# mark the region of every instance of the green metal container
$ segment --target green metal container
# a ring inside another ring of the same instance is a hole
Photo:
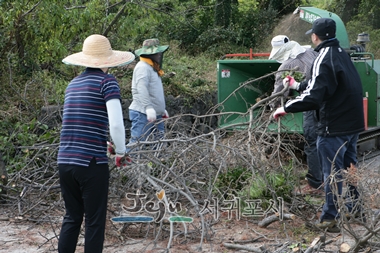
[[[256,103],[258,99],[270,96],[274,85],[274,73],[280,65],[277,61],[271,60],[219,60],[217,63],[217,71],[218,75],[217,79],[218,87],[218,103],[221,105],[220,110],[224,113],[219,122],[220,127],[233,130],[242,129],[248,129],[250,117],[248,110]],[[294,114],[290,113],[281,118],[281,132],[295,132],[302,133],[302,113],[298,113]],[[267,118],[269,124],[268,129],[272,131],[279,131],[278,122],[274,122],[270,117]],[[261,107],[254,111],[256,112],[251,116],[256,117],[264,110],[268,110],[267,108]],[[248,85],[244,83],[256,80]]]
[[[361,80],[363,88],[363,96],[368,98],[367,119],[368,128],[380,126],[380,103],[379,99],[380,89],[380,74],[379,76],[380,70],[380,60],[374,60],[372,54],[368,54],[370,57],[354,60],[354,64],[359,73]]]

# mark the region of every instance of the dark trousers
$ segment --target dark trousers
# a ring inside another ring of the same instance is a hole
[[[318,188],[322,185],[323,181],[323,174],[322,167],[319,160],[317,149],[317,133],[316,131],[318,122],[314,111],[307,111],[303,113],[303,125],[304,135],[306,142],[304,148],[305,153],[307,158],[308,172],[306,176],[309,185],[314,188]]]
[[[339,215],[337,207],[337,195],[342,197],[342,189],[343,183],[341,179],[342,175],[341,171],[347,169],[352,164],[356,166],[357,164],[357,156],[356,158],[358,134],[353,134],[349,135],[326,137],[318,136],[317,143],[318,152],[322,166],[324,175],[326,200],[323,206],[322,213],[320,219],[322,220],[332,220],[338,218]],[[360,210],[359,203],[357,201],[359,197],[359,193],[354,185],[348,185],[348,192],[350,203],[345,203],[350,212],[353,207]],[[336,187],[337,192],[332,193],[332,186]],[[336,173],[335,181],[329,176]],[[335,164],[332,164],[333,160]]]
[[[71,253],[75,252],[77,242],[84,216],[85,218],[85,253],[101,253],[103,249],[107,206],[109,179],[109,171],[108,164],[96,164],[95,158],[93,159],[88,167],[72,165],[64,165],[62,164],[58,165],[60,181],[62,195],[65,203],[66,213],[64,217],[60,234],[58,245],[58,253]]]

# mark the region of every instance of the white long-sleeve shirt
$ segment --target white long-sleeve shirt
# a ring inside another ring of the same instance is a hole
[[[165,101],[163,86],[161,78],[155,70],[150,65],[143,61],[139,61],[134,69],[132,80],[132,92],[133,100],[128,109],[138,111],[145,114],[147,108],[152,108],[156,111],[157,115],[161,115],[165,113],[166,106]]]

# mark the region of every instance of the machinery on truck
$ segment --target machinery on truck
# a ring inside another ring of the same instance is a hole
[[[270,95],[273,90],[274,80],[274,74],[280,65],[277,61],[268,59],[269,53],[260,53],[254,54],[251,49],[250,54],[226,54],[222,59],[217,61],[217,70],[218,102],[223,116],[220,118],[219,127],[232,130],[242,130],[252,126],[252,117],[258,117],[264,113],[262,112],[269,109],[264,106],[259,106],[255,108],[255,104],[262,99]],[[299,20],[308,25],[308,29],[302,30],[303,34],[310,28],[313,21],[319,18],[331,18],[335,20],[337,28],[336,36],[339,41],[341,46],[350,56],[360,76],[362,82],[364,98],[363,99],[366,130],[359,134],[358,149],[358,153],[362,155],[376,154],[379,149],[380,143],[380,60],[374,59],[374,55],[366,50],[366,43],[369,42],[369,35],[365,33],[358,34],[357,45],[350,45],[349,38],[344,23],[336,14],[313,7],[298,7],[294,14],[298,16]],[[266,125],[267,131],[303,134],[303,120],[302,113],[290,113],[281,118],[281,122],[271,122]],[[236,56],[250,57],[248,59],[235,59]],[[248,112],[250,108],[254,108],[253,114]]]

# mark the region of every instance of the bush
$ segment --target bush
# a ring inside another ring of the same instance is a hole
[[[249,182],[250,183],[246,184],[239,194],[243,199],[255,200],[259,199],[265,202],[276,197],[281,197],[285,200],[290,200],[290,194],[294,187],[296,178],[293,174],[291,162],[287,167],[280,169],[282,170],[261,171],[255,174]]]
[[[42,143],[45,145],[56,143],[59,137],[59,131],[56,129],[50,129],[45,125],[34,119],[28,123],[24,123],[12,121],[4,121],[0,122],[0,152],[7,164],[8,173],[14,173],[26,165],[27,157],[31,157],[35,155],[37,151],[29,148]]]

